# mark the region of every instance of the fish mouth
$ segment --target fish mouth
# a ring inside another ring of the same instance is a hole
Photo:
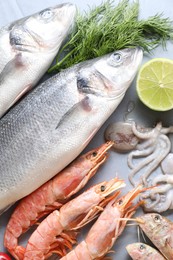
[[[131,251],[133,248],[132,244],[130,244],[126,246],[126,249],[129,254],[131,253]]]
[[[138,68],[142,61],[143,57],[143,51],[141,47],[137,46],[138,47],[135,47],[123,49],[127,51],[127,56],[129,57],[130,55],[131,59],[130,57],[129,61],[131,65],[133,70],[136,70]]]
[[[141,217],[136,217],[136,222],[139,224],[145,224],[146,221]]]

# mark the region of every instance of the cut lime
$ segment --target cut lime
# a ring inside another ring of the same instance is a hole
[[[137,93],[141,101],[148,107],[154,110],[159,111],[165,111],[169,110],[173,108],[173,60],[162,58],[155,58],[144,64],[141,68],[138,74],[137,81]]]

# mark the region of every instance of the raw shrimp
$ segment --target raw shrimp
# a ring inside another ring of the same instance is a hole
[[[150,246],[146,244],[142,243],[134,243],[126,246],[126,248],[129,254],[132,258],[134,260],[165,260],[165,259],[157,250]]]
[[[66,255],[60,260],[85,260],[100,259],[107,254],[113,245],[118,237],[123,231],[125,227],[127,220],[135,213],[136,209],[139,205],[139,203],[134,206],[132,202],[138,195],[142,190],[142,186],[138,186],[124,196],[119,199],[112,199],[101,214],[95,223],[90,230],[85,240],[84,240],[73,250]]]
[[[109,194],[116,190],[125,186],[124,181],[117,178],[115,178],[107,182],[103,182],[96,185],[92,187],[74,199],[68,202],[64,205],[58,210],[53,211],[47,218],[43,220],[36,230],[32,234],[28,242],[24,256],[24,260],[29,259],[29,260],[44,259],[49,257],[52,253],[60,250],[60,244],[58,239],[57,241],[57,236],[62,236],[63,232],[77,230],[93,219],[103,208],[112,197],[106,198]],[[113,196],[117,196],[116,192]],[[68,239],[68,234],[66,238]]]
[[[142,216],[136,218],[138,222],[139,220],[139,225],[146,235],[165,257],[166,259],[171,260],[173,259],[173,223],[168,219],[167,218],[155,213],[149,213]]]
[[[62,171],[59,174],[32,193],[23,199],[21,201],[16,208],[13,213],[11,217],[7,226],[4,238],[4,245],[11,254],[16,259],[23,259],[23,247],[18,245],[18,238],[43,216],[51,212],[56,209],[60,208],[64,202],[77,192],[82,188],[83,188],[90,178],[94,176],[98,169],[100,165],[104,163],[108,156],[107,150],[111,148],[114,142],[107,142],[99,147],[86,153],[78,158]]]

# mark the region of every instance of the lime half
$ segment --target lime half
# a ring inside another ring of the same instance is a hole
[[[141,68],[138,74],[137,81],[137,93],[141,101],[148,107],[154,110],[159,111],[165,111],[169,110],[173,108],[173,60],[162,58],[155,58],[144,64]]]

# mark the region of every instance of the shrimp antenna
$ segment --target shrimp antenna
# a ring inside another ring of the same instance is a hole
[[[117,218],[117,220],[124,221],[135,221],[135,223],[131,223],[129,225],[129,223],[125,225],[128,226],[140,226],[137,224],[141,222],[136,218]],[[137,223],[136,224],[136,222],[137,222]],[[143,222],[142,221],[142,223],[143,223]]]
[[[125,226],[138,226],[138,224],[136,223],[129,223]]]
[[[143,223],[143,221],[138,219],[139,218],[117,218],[117,220],[119,220],[124,221],[122,220],[127,221],[133,221],[138,222],[133,224],[137,225],[138,225],[138,223],[144,224]]]
[[[117,218],[117,220],[119,220],[124,221],[122,220],[127,221],[132,221],[139,222],[135,219],[137,218]],[[138,225],[136,223],[133,224]]]

